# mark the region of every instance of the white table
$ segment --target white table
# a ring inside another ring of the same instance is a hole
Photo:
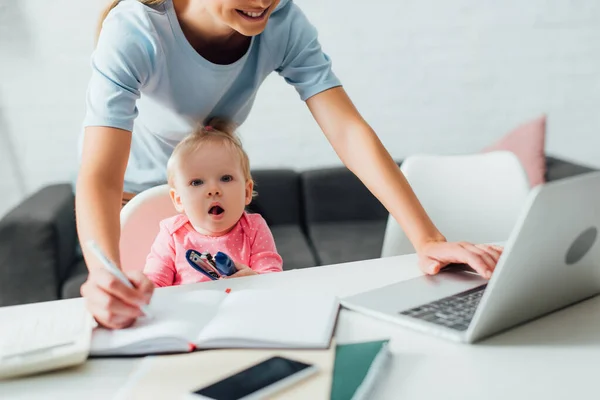
[[[510,330],[475,345],[459,344],[417,333],[405,328],[346,310],[341,311],[336,331],[337,343],[387,338],[392,338],[391,347],[394,357],[391,367],[374,394],[374,399],[586,399],[600,399],[600,296]],[[333,292],[342,297],[420,275],[414,255],[403,256],[296,270],[273,274],[160,289],[166,291],[179,290],[265,288],[304,288],[308,290]],[[107,399],[114,395],[141,359],[91,359],[83,366],[33,377],[0,382],[0,399]]]

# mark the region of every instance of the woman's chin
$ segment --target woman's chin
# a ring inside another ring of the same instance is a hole
[[[251,37],[256,36],[260,34],[265,30],[266,26],[266,22],[262,23],[249,23],[251,24],[243,23],[237,23],[234,29],[240,34],[244,36]]]

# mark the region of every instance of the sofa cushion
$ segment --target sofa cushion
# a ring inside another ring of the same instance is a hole
[[[253,170],[252,175],[255,182],[254,189],[258,194],[247,208],[249,211],[261,214],[271,228],[276,225],[297,224],[299,227],[301,223],[301,212],[300,181],[299,174],[292,170],[282,169],[284,170]]]
[[[83,259],[80,260],[80,261],[73,265],[71,271],[71,275],[65,281],[62,286],[61,291],[62,298],[73,298],[81,296],[80,291],[81,285],[86,281],[88,274],[87,268]]]
[[[383,242],[386,219],[375,221],[352,221],[342,222],[320,223],[313,224],[309,228],[309,232],[312,243],[316,251],[320,265],[326,265],[360,260],[378,258],[380,257]]]
[[[261,214],[269,226],[273,235],[277,249],[283,260],[283,270],[317,266],[315,257],[308,244],[306,235],[304,234],[301,220],[302,216],[300,177],[298,173],[292,170],[284,169],[278,170],[252,170],[252,176],[255,182],[255,190],[258,194],[248,207],[249,211]]]
[[[76,236],[74,206],[74,199],[70,185],[66,184],[49,185],[33,194],[7,214],[0,222],[0,306],[52,300],[59,298],[58,285],[65,278],[68,268],[74,261]]]
[[[276,225],[271,227],[277,250],[283,260],[283,269],[286,270],[317,266],[317,261],[308,244],[307,238],[298,225]]]
[[[522,165],[528,177],[531,186],[533,187],[545,182],[546,165],[545,154],[546,116],[543,115],[535,119],[524,123],[502,137],[499,141],[483,150],[485,152],[504,150],[514,153]]]
[[[562,159],[550,156],[547,156],[546,159],[547,168],[546,173],[546,181],[552,181],[590,172],[596,171],[596,169],[578,164]]]
[[[306,223],[310,225],[315,223],[353,221],[365,221],[382,220],[386,218],[388,213],[383,206],[354,174],[345,167],[338,167],[305,171],[300,174],[301,178]]]

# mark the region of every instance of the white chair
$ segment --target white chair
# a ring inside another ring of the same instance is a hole
[[[470,155],[455,155],[447,156],[419,155],[408,157],[401,165],[401,169],[432,221],[448,241],[466,241],[476,243],[502,242],[507,240],[528,194],[530,187],[525,171],[514,153],[503,151]],[[390,214],[387,223],[381,257],[386,257],[414,253],[414,248],[395,219]]]
[[[168,185],[161,185],[144,191],[133,197],[122,209],[120,214],[121,228],[120,248],[121,264],[123,270],[142,270],[144,266],[152,244],[158,233],[160,221],[177,214],[170,198]]]

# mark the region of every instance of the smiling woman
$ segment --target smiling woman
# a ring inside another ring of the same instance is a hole
[[[482,275],[493,269],[498,256],[497,251],[464,243],[448,243],[428,217],[396,164],[351,102],[332,70],[330,58],[321,50],[317,32],[297,5],[289,0],[124,0],[113,2],[105,14],[92,60],[92,72],[87,94],[87,109],[81,141],[81,162],[76,191],[76,206],[79,240],[83,242],[94,239],[111,259],[119,261],[119,213],[123,192],[136,193],[167,182],[167,162],[176,145],[197,125],[215,116],[222,116],[240,126],[248,117],[258,90],[268,75],[275,71],[295,88],[344,164],[357,175],[398,221],[419,253],[421,266],[427,273],[435,273],[449,262],[467,262]],[[81,290],[91,311],[100,324],[115,328],[130,325],[140,313],[139,304],[150,300],[154,286],[145,275],[132,273],[130,279],[136,283],[136,289],[127,288],[107,273],[93,256],[83,251],[90,273]],[[212,199],[190,220],[192,228],[220,234],[229,228],[229,216],[239,214],[239,206]],[[188,176],[196,184],[185,186],[188,193],[213,193],[240,182],[229,171],[233,181],[201,176]],[[248,199],[248,186],[241,185],[233,192],[237,205]],[[182,208],[188,213],[185,196],[180,196]]]

